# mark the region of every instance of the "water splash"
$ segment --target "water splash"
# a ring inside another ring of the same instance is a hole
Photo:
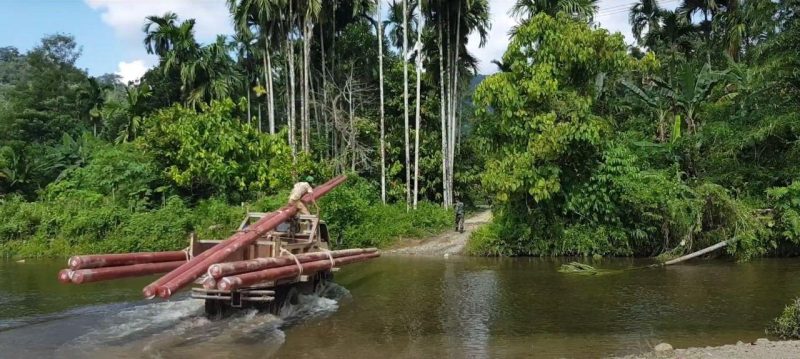
[[[341,300],[351,297],[348,290],[331,282],[320,295],[300,295],[297,304],[284,306],[278,316],[253,310],[246,310],[221,320],[208,320],[203,314],[203,301],[188,298],[172,301],[139,305],[114,313],[106,313],[106,317],[92,330],[59,349],[60,357],[140,357],[157,358],[180,357],[238,357],[248,353],[262,357],[268,357],[275,354],[286,340],[285,329],[308,321],[324,319],[337,311]]]

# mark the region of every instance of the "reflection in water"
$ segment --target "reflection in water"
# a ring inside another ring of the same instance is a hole
[[[569,259],[517,258],[513,259],[389,257],[348,266],[336,274],[338,285],[331,285],[323,296],[301,296],[301,303],[276,316],[248,310],[226,320],[208,321],[202,314],[203,302],[187,298],[186,294],[167,302],[139,300],[141,287],[153,279],[148,278],[66,287],[55,282],[55,273],[64,263],[0,263],[0,352],[1,358],[268,358],[324,357],[375,358],[492,358],[496,357],[591,358],[642,352],[663,341],[678,347],[716,345],[753,340],[764,335],[762,330],[800,290],[800,262],[796,259],[767,259],[741,264],[722,261],[698,262],[667,268],[629,271],[614,275],[591,277],[562,275],[556,269]],[[612,259],[590,264],[604,268],[629,268],[647,263],[639,260]]]
[[[449,348],[448,357],[489,358],[490,330],[489,322],[491,313],[495,307],[495,299],[497,291],[497,284],[495,274],[492,270],[466,271],[456,272],[456,264],[448,260],[445,265],[444,276],[442,283],[442,289],[443,300],[440,307],[441,318],[445,336],[445,347]]]

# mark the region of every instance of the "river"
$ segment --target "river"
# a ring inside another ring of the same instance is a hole
[[[569,259],[516,258],[497,259],[454,257],[385,256],[374,261],[343,267],[323,297],[301,297],[301,303],[278,316],[247,311],[223,320],[211,321],[204,318],[202,301],[190,299],[184,292],[171,301],[142,301],[139,290],[153,278],[143,278],[75,286],[60,285],[55,278],[64,261],[0,262],[0,357],[5,358],[318,358],[526,357],[549,358],[590,358],[645,352],[661,341],[680,347],[729,344],[764,337],[764,328],[800,290],[800,259],[764,259],[742,264],[719,260],[698,262],[666,268],[637,270],[594,277],[562,274],[556,269]],[[626,268],[649,263],[638,259],[608,259],[590,264],[604,268]]]

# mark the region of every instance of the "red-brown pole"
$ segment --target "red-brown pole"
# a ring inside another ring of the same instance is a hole
[[[195,280],[213,264],[221,262],[241,248],[252,243],[265,234],[295,215],[297,211],[296,207],[287,205],[271,215],[263,218],[243,232],[238,233],[229,239],[206,251],[211,253],[202,258],[196,257],[172,272],[168,273],[171,279],[162,281],[161,285],[152,284],[145,288],[145,297],[153,296],[148,290],[156,289],[159,296],[163,298],[168,298],[176,291]],[[318,199],[343,182],[347,177],[339,176],[316,188],[313,194],[308,194],[301,200],[308,202]]]
[[[170,251],[166,252],[150,252],[130,253],[114,254],[92,255],[72,256],[68,261],[69,268],[73,270],[94,268],[120,266],[147,263],[167,262],[178,261],[185,261],[187,258],[187,253],[183,251]]]
[[[253,272],[251,272],[222,278],[217,284],[218,289],[229,291],[263,282],[295,277],[301,274],[300,268],[295,264]],[[379,257],[380,253],[375,252],[338,258],[334,259],[334,265],[339,266]],[[331,262],[328,260],[320,260],[300,264],[303,273],[309,274],[317,271],[331,268]]]
[[[83,269],[72,271],[68,275],[72,284],[79,284],[114,279],[164,273],[174,269],[186,262],[184,261],[175,261],[171,262],[147,263],[124,266]],[[62,280],[62,275],[60,272],[58,280]]]
[[[74,271],[70,269],[63,269],[59,272],[58,276],[58,280],[62,283],[67,284],[71,283],[71,278],[73,274]]]
[[[215,279],[219,279],[223,277],[241,273],[251,272],[261,270],[295,264],[295,260],[287,255],[282,257],[258,258],[250,260],[221,263],[211,265],[208,270],[208,274]],[[376,252],[378,248],[369,248],[365,249],[352,249],[329,251],[331,257],[336,258],[368,253]],[[328,253],[324,252],[314,252],[295,255],[297,259],[300,263],[329,259]]]

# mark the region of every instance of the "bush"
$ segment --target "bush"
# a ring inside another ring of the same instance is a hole
[[[0,253],[6,256],[31,257],[64,256],[80,253],[111,253],[176,250],[186,247],[189,233],[194,231],[202,239],[224,239],[231,235],[247,211],[273,211],[286,205],[286,192],[264,197],[246,207],[229,205],[222,197],[201,200],[191,205],[177,196],[169,197],[162,206],[153,209],[131,208],[109,196],[87,190],[69,189],[37,202],[27,202],[20,197],[14,196],[0,201],[0,216],[5,219],[0,224]],[[322,218],[328,222],[331,236],[335,247],[353,247],[386,246],[398,238],[421,237],[435,234],[452,225],[452,212],[428,202],[421,202],[416,211],[406,211],[405,204],[382,205],[377,197],[377,190],[363,179],[353,175],[347,182],[324,197],[320,204]]]
[[[25,202],[15,197],[0,203],[0,212],[7,220],[0,224],[0,253],[6,256],[33,257],[64,256],[80,253],[112,253],[175,250],[186,247],[189,232],[196,231],[200,238],[212,239],[228,238],[244,215],[244,207],[230,206],[220,199],[212,199],[201,201],[193,208],[188,207],[179,197],[170,197],[162,207],[152,210],[133,211],[117,204],[108,198],[89,192],[71,192],[73,196],[61,196],[56,199],[37,202]]]
[[[400,238],[417,238],[435,234],[452,225],[453,219],[452,211],[448,211],[437,205],[427,202],[419,202],[417,210],[407,211],[404,203],[383,205],[380,200],[378,189],[363,178],[351,175],[346,182],[331,192],[320,201],[321,216],[328,224],[330,237],[336,248],[361,247],[385,247]]]
[[[500,231],[496,224],[493,222],[483,226],[472,232],[466,247],[466,252],[471,255],[476,256],[496,256],[511,255],[509,248],[500,238],[498,234]]]
[[[379,204],[368,207],[354,220],[350,217],[350,224],[343,228],[342,235],[335,243],[337,247],[384,247],[391,244],[396,240],[402,238],[419,238],[429,236],[440,232],[453,225],[453,217],[452,212],[444,209],[437,205],[426,202],[420,202],[417,210],[407,211],[405,204],[393,204],[387,205]]]
[[[181,190],[193,197],[207,198],[213,196],[223,196],[234,202],[252,199],[257,192],[274,193],[276,189],[285,188],[292,183],[292,173],[305,174],[313,169],[307,156],[298,156],[297,161],[293,161],[291,150],[282,134],[271,135],[265,134],[238,119],[235,115],[236,107],[232,100],[214,101],[209,105],[202,104],[200,111],[178,105],[162,110],[147,119],[143,136],[137,139],[138,145],[158,160],[168,179]]]
[[[120,204],[132,209],[142,209],[152,206],[154,198],[158,193],[165,191],[166,187],[160,187],[162,177],[151,158],[127,144],[122,144],[117,146],[104,145],[97,145],[92,152],[88,163],[83,167],[70,168],[61,173],[58,180],[47,187],[44,194],[45,198],[76,197],[70,193],[76,191],[88,191],[103,195]]]
[[[779,317],[774,320],[772,325],[767,330],[767,334],[775,335],[783,339],[800,339],[800,298],[796,298],[793,303],[787,306]]]

